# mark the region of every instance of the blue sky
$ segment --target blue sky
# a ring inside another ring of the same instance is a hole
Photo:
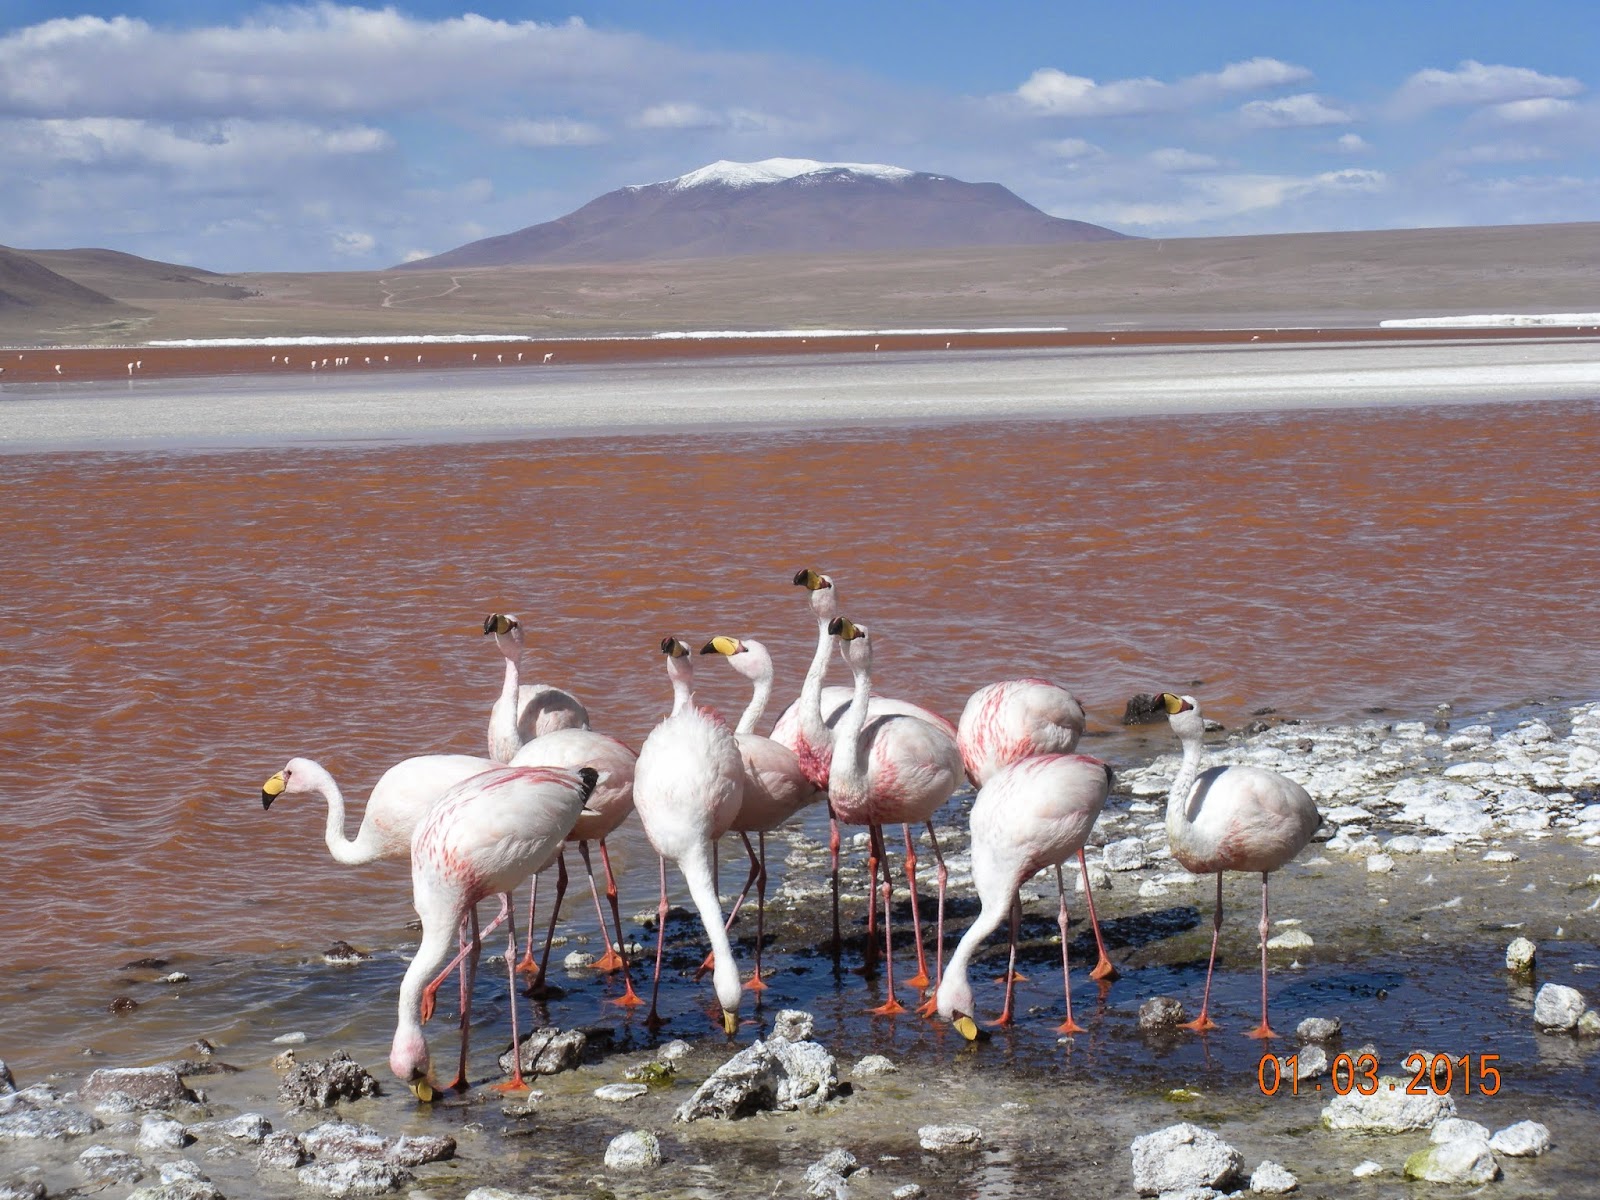
[[[1600,25],[1591,1],[1267,3],[815,3],[797,6],[621,0],[572,4],[257,5],[216,0],[77,4],[8,0],[0,23],[0,244],[25,247],[103,246],[219,270],[368,270],[556,217],[615,187],[670,178],[713,161],[789,157],[888,164],[1003,184],[1048,212],[1153,237],[1600,219]]]

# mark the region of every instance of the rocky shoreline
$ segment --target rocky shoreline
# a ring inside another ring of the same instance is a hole
[[[406,1193],[414,1197],[807,1195],[833,1197],[1128,1195],[1368,1194],[1372,1184],[1410,1179],[1472,1183],[1508,1194],[1572,1194],[1591,1182],[1600,1154],[1588,1132],[1600,1083],[1600,1026],[1590,968],[1600,936],[1600,703],[1549,704],[1461,723],[1444,707],[1429,719],[1314,727],[1269,719],[1210,748],[1213,762],[1255,762],[1300,779],[1320,802],[1326,825],[1273,893],[1284,914],[1270,942],[1274,1004],[1293,1010],[1296,1035],[1272,1046],[1280,1087],[1238,1019],[1206,1039],[1162,1027],[1191,995],[1209,931],[1209,887],[1167,862],[1160,812],[1176,753],[1123,768],[1091,854],[1091,876],[1122,979],[1100,995],[1075,972],[1091,1033],[1057,1041],[1051,982],[1054,883],[1034,880],[1022,962],[1034,979],[1018,1027],[968,1047],[938,1024],[864,1018],[860,980],[823,985],[827,913],[822,840],[796,831],[768,919],[774,997],[805,990],[816,1017],[775,1002],[745,1025],[735,1046],[711,1034],[668,1041],[617,1034],[616,1023],[536,1032],[527,1065],[541,1073],[531,1096],[503,1097],[484,1085],[462,1098],[420,1107],[379,1066],[386,1028],[365,1031],[350,1060],[325,1047],[196,1043],[183,1059],[152,1065],[131,1046],[95,1072],[17,1084],[0,1071],[0,1200],[96,1192],[145,1200]],[[1230,887],[1223,960],[1236,966],[1239,1009],[1248,1010],[1254,935],[1248,879]],[[955,822],[939,831],[950,870],[952,939],[973,912],[964,831]],[[1449,1059],[1477,1085],[1417,1083],[1413,1054]],[[1384,961],[1383,986],[1367,992],[1339,980]],[[1493,1056],[1505,1082],[1486,1095],[1484,1065]],[[1442,1009],[1419,1036],[1414,1020],[1438,996]],[[367,971],[361,959],[307,970]],[[1092,944],[1076,924],[1073,954]],[[679,955],[681,977],[699,952]]]

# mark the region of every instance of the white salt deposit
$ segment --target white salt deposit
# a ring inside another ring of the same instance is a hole
[[[1439,316],[1392,319],[1379,322],[1380,328],[1468,328],[1491,327],[1564,327],[1593,326],[1600,330],[1600,313],[1555,313],[1551,314],[1506,314]]]

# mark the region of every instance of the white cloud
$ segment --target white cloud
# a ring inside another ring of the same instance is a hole
[[[1100,147],[1082,138],[1066,138],[1041,143],[1042,149],[1051,156],[1070,161],[1095,157],[1104,153]]]
[[[1329,104],[1314,93],[1302,93],[1276,99],[1251,101],[1242,106],[1239,111],[1246,124],[1260,128],[1278,128],[1311,127],[1350,123],[1353,119],[1350,114]]]
[[[332,243],[332,252],[342,257],[366,257],[373,253],[377,245],[376,238],[368,233],[356,231],[347,231],[336,234]]]
[[[1258,220],[1261,215],[1303,200],[1380,192],[1390,184],[1384,172],[1364,170],[1343,170],[1304,176],[1261,174],[1224,174],[1183,176],[1181,192],[1163,200],[1115,201],[1095,205],[1087,218],[1121,229],[1179,229],[1189,226],[1220,223],[1248,215]]]
[[[1344,153],[1367,153],[1373,148],[1362,136],[1354,133],[1347,133],[1342,135],[1333,143],[1331,148]]]
[[[1220,160],[1214,157],[1179,148],[1163,148],[1151,152],[1145,157],[1151,165],[1164,172],[1181,173],[1216,169],[1222,165]]]
[[[1506,123],[1529,123],[1549,121],[1568,117],[1577,111],[1578,106],[1570,100],[1551,97],[1538,97],[1495,104],[1489,111],[1492,117]]]
[[[1261,90],[1310,78],[1308,69],[1269,58],[1256,58],[1227,65],[1219,72],[1199,74],[1168,83],[1149,77],[1111,81],[1104,84],[1050,67],[1037,69],[1013,94],[1026,110],[1040,115],[1092,117],[1135,115],[1175,110],[1189,105],[1203,103],[1243,91]]]
[[[1452,152],[1446,156],[1448,161],[1466,165],[1515,163],[1545,160],[1554,157],[1553,152],[1547,148],[1524,142],[1496,142],[1476,145]]]
[[[1546,97],[1562,97],[1574,95],[1584,90],[1583,83],[1573,78],[1546,75],[1529,68],[1484,64],[1471,59],[1462,61],[1453,71],[1430,68],[1416,72],[1404,82],[1394,98],[1401,111],[1414,112],[1449,106],[1475,106]]]
[[[696,103],[684,102],[667,102],[653,105],[641,111],[631,122],[638,129],[709,129],[717,127],[722,119],[714,112]]]
[[[24,155],[38,167],[65,166],[109,166],[172,169],[199,176],[225,172],[232,176],[270,175],[288,163],[301,165],[318,160],[342,160],[374,155],[391,149],[394,141],[386,131],[363,126],[323,127],[296,120],[228,120],[173,123],[117,118],[84,118],[64,120],[21,120],[0,122],[0,145],[8,155]]]
[[[519,118],[501,123],[496,131],[498,137],[508,144],[533,148],[600,145],[610,139],[605,131],[593,123],[564,118],[536,119]]]

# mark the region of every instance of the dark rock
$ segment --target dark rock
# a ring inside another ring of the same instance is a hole
[[[170,960],[157,957],[147,957],[134,960],[124,964],[122,970],[161,970],[169,965]]]
[[[1156,996],[1142,1004],[1139,1010],[1137,1024],[1141,1032],[1156,1032],[1176,1029],[1183,1023],[1185,1015],[1183,1005],[1178,1000],[1163,996]]]
[[[0,1059],[0,1094],[14,1094],[17,1090],[14,1079],[7,1064]]]
[[[324,961],[330,965],[351,965],[371,959],[371,955],[356,949],[348,943],[341,940],[336,942],[323,952]]]
[[[178,1105],[195,1105],[200,1100],[185,1084],[177,1072],[169,1067],[149,1067],[145,1068],[104,1068],[93,1071],[79,1092],[82,1098],[93,1103],[101,1111],[130,1111],[150,1109],[169,1109]]]
[[[563,1031],[553,1025],[530,1032],[520,1043],[521,1068],[524,1074],[551,1075],[575,1068],[581,1064],[588,1042],[587,1035],[581,1030]],[[501,1070],[510,1075],[513,1065],[513,1054],[509,1051],[500,1057],[499,1063]]]
[[[281,1100],[292,1108],[318,1109],[331,1107],[340,1100],[353,1100],[381,1094],[377,1080],[343,1051],[338,1051],[328,1059],[297,1065],[288,1072],[280,1083],[279,1094]]]
[[[1122,720],[1123,725],[1134,725],[1151,723],[1166,717],[1165,710],[1157,695],[1153,694],[1140,693],[1135,695],[1127,702]]]
[[[112,998],[107,1007],[107,1011],[116,1015],[124,1015],[137,1009],[139,1003],[130,997],[124,996]]]

